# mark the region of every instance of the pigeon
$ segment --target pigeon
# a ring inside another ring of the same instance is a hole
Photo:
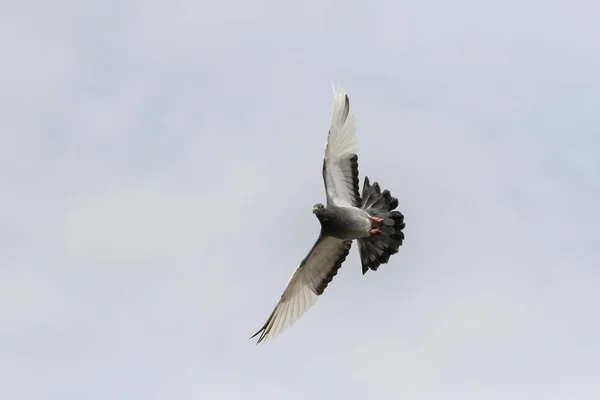
[[[326,196],[326,205],[319,203],[314,205],[312,210],[320,222],[321,231],[314,245],[288,280],[286,288],[265,324],[251,338],[258,336],[257,344],[275,338],[302,316],[317,300],[337,273],[348,255],[353,241],[357,240],[363,275],[369,270],[376,271],[380,265],[388,263],[390,256],[398,252],[404,240],[404,215],[396,209],[399,201],[387,189],[382,191],[377,182],[371,184],[368,177],[364,179],[362,195],[359,194],[359,179],[355,119],[351,112],[349,98],[344,89],[333,86],[334,98],[330,127],[326,144],[322,170]]]

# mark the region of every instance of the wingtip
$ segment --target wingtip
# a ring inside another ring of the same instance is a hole
[[[331,122],[330,133],[334,124],[342,126],[345,122],[350,116],[350,103],[349,98],[345,90],[341,87],[337,86],[332,82],[331,82],[333,90],[332,118]]]
[[[265,327],[262,327],[262,328],[249,338],[249,340],[251,340],[257,336],[265,331]],[[256,345],[260,344],[263,340],[264,338],[262,334],[258,339],[256,343],[254,344]]]
[[[334,97],[341,97],[345,96],[347,99],[347,93],[345,89],[339,85],[337,85],[332,81],[330,81],[332,88],[332,92],[333,90]]]

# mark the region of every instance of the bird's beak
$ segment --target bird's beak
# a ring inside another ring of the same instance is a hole
[[[317,209],[317,207],[313,207],[313,213],[316,213]]]

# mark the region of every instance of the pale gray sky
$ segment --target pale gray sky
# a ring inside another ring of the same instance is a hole
[[[600,6],[591,1],[393,2],[173,1],[10,2],[0,12],[0,282],[0,397],[4,399],[384,399],[438,400],[600,399],[600,240],[596,229],[600,221],[600,121]],[[318,236],[319,225],[310,208],[324,198],[321,165],[332,103],[331,80],[348,90],[357,120],[361,181],[367,175],[397,196],[406,219],[406,242],[390,263],[363,277],[356,248],[317,304],[277,340],[258,346],[248,339],[265,322],[291,274]]]

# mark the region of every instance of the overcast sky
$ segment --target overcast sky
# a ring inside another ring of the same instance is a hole
[[[404,399],[417,400],[600,399],[600,121],[600,6],[591,1],[266,1],[113,1],[27,1],[1,5],[0,26],[0,398],[13,400],[128,399]],[[332,104],[331,81],[347,89],[357,122],[361,184],[365,174],[398,197],[407,225],[404,245],[388,264],[363,276],[356,247],[316,305],[279,338],[258,346],[248,338],[264,324],[290,276],[317,238],[320,224],[311,212],[313,203],[325,201],[321,165]]]

